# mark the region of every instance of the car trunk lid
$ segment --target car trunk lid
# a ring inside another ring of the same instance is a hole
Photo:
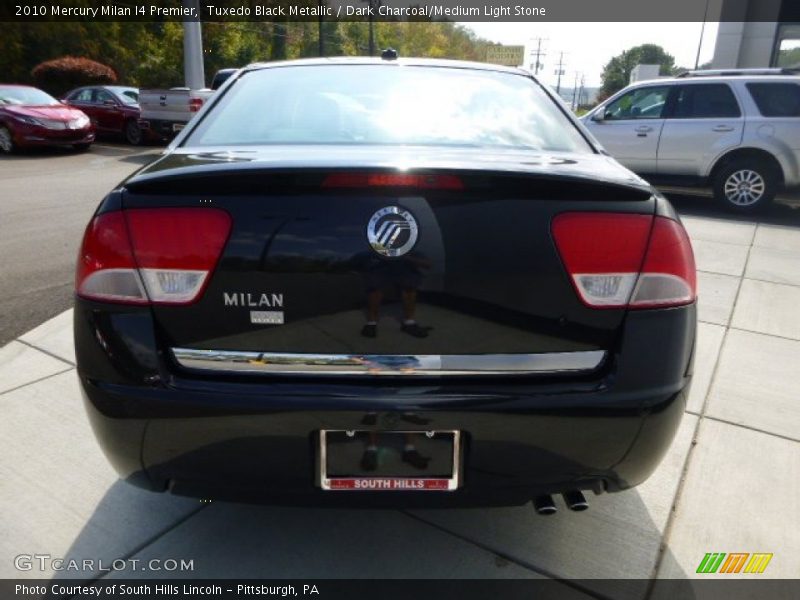
[[[183,153],[162,159],[125,183],[124,208],[213,207],[231,215],[231,233],[202,297],[188,306],[154,304],[153,309],[163,343],[183,357],[185,366],[196,367],[212,363],[239,364],[239,369],[300,373],[337,360],[342,372],[388,372],[470,371],[483,361],[487,370],[524,371],[535,355],[541,366],[528,371],[559,370],[558,362],[542,362],[542,356],[586,353],[573,371],[595,366],[614,344],[625,314],[625,308],[591,309],[581,301],[563,265],[550,228],[554,218],[563,212],[596,211],[653,215],[655,203],[647,186],[603,156],[544,156],[497,153],[489,157],[453,151],[419,153],[355,152],[345,169],[337,152],[305,157],[302,169],[294,148],[282,153]],[[413,220],[416,239],[402,255],[386,256],[370,239],[370,233],[400,246],[409,239],[408,220]],[[376,322],[374,338],[364,325]],[[397,169],[398,158],[409,166]]]

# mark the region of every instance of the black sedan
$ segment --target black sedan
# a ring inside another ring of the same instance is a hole
[[[148,489],[209,498],[324,505],[452,506],[533,503],[541,513],[555,512],[555,493],[574,511],[587,507],[584,492],[613,492],[639,485],[654,471],[670,444],[682,417],[691,377],[696,324],[696,274],[690,242],[673,208],[654,189],[605,154],[552,93],[524,70],[461,62],[394,59],[305,60],[251,66],[237,72],[161,157],[126,180],[103,200],[85,233],[76,276],[75,338],[80,379],[95,432],[109,459],[125,480]]]

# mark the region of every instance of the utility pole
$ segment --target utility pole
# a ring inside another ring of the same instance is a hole
[[[372,14],[370,12],[369,19],[369,54],[371,57],[375,55],[374,26],[374,22]],[[372,2],[370,0],[370,6],[372,6]]]
[[[578,81],[580,73],[577,71],[575,71],[574,81],[573,85],[571,103],[571,107],[574,113],[577,107],[577,101]]]
[[[578,107],[585,103],[583,100],[585,88],[585,75],[581,73],[580,92],[579,90],[578,101]]]
[[[201,23],[199,18],[184,17],[183,22],[184,36],[183,40],[184,58],[184,72],[185,86],[191,89],[200,89],[205,88],[205,78]],[[198,0],[182,0],[182,7],[189,9],[194,9],[199,16]]]
[[[703,20],[698,45],[695,63],[695,70],[698,70],[699,67],[700,57],[703,41],[706,23],[708,16],[709,4],[709,0],[706,0]]]
[[[564,66],[563,59],[564,53],[562,50],[559,54],[559,60],[556,73],[558,77],[557,82],[557,87],[556,91],[559,95],[560,93],[561,78],[564,73],[563,66]]]
[[[533,69],[535,75],[538,75],[540,68],[542,68],[541,57],[546,56],[546,53],[542,52],[542,42],[547,40],[547,38],[542,38],[537,38],[537,48],[534,54],[535,56],[535,61],[532,66],[532,71]]]
[[[369,9],[368,21],[369,33],[369,52],[370,56],[375,56],[374,22],[373,11],[377,10],[377,8],[381,6],[381,0],[362,0],[360,1],[368,3]]]
[[[323,17],[321,12],[318,21],[318,55],[323,58],[325,50],[324,48],[323,25]]]

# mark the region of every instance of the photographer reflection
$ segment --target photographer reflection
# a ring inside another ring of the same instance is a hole
[[[361,331],[361,335],[368,338],[377,338],[377,328],[385,292],[392,289],[399,290],[402,304],[401,331],[415,338],[426,338],[433,328],[420,325],[416,320],[417,293],[423,277],[423,270],[430,268],[430,262],[424,255],[415,254],[393,259],[384,259],[374,256],[365,257],[366,263],[363,270],[367,293],[367,321]]]
[[[414,443],[414,436],[418,434],[408,432],[403,434],[404,442],[404,446],[401,456],[401,460],[406,463],[417,469],[422,470],[427,468],[431,458],[422,455],[417,449]],[[369,432],[367,439],[367,444],[361,459],[361,468],[365,471],[374,471],[378,468],[379,458],[378,432]]]

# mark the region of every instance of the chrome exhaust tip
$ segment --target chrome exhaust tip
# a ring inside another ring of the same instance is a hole
[[[533,501],[534,507],[537,513],[541,515],[551,515],[557,513],[557,508],[551,495],[543,495],[536,497]]]
[[[571,490],[562,494],[565,503],[570,510],[578,512],[588,510],[588,502],[583,494],[580,490]]]

